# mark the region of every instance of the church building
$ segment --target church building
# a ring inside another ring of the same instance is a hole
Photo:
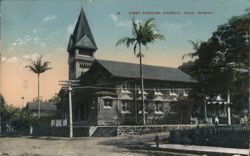
[[[143,65],[144,83],[144,91],[140,91],[140,85],[139,64],[123,62],[96,59],[95,54],[97,47],[85,14],[82,8],[73,33],[70,37],[67,50],[68,51],[69,79],[73,80],[78,78],[80,81],[81,87],[74,89],[72,94],[73,110],[73,119],[74,125],[104,126],[115,125],[133,125],[142,123],[142,107],[141,96],[144,96],[145,102],[145,106],[146,124],[165,124],[190,123],[192,104],[188,101],[189,94],[191,89],[197,81],[192,78],[180,70],[176,68],[148,65]],[[68,99],[64,97],[60,106],[61,113],[66,119],[68,112]],[[61,90],[61,96],[64,94],[66,96],[67,91]]]

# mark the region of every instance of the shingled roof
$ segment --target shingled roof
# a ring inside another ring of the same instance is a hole
[[[97,50],[97,47],[93,36],[90,29],[87,19],[83,10],[84,9],[82,9],[79,16],[73,33],[70,37],[69,43],[68,46],[68,51],[71,52],[72,50],[72,49],[76,48],[89,49],[95,51]]]
[[[196,83],[197,81],[185,73],[180,70],[176,68],[157,66],[147,65],[143,65],[143,75],[144,79],[157,80],[170,81],[179,82]],[[139,71],[139,64],[128,63],[124,62],[111,61],[103,60],[96,60],[97,64],[98,63],[114,76],[118,77],[131,78],[140,78]]]

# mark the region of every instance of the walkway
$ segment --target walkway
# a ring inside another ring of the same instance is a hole
[[[241,149],[231,148],[215,147],[203,146],[189,145],[171,144],[160,144],[159,148],[162,149],[176,150],[181,151],[187,151],[196,153],[196,152],[200,153],[204,152],[205,153],[219,153],[224,154],[241,155],[245,155],[249,156],[249,149]],[[156,145],[152,145],[150,146],[156,148]]]

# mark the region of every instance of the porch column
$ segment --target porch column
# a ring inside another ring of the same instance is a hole
[[[204,102],[204,113],[205,117],[204,115],[205,119],[205,123],[209,122],[208,121],[207,114],[207,97],[205,97]]]

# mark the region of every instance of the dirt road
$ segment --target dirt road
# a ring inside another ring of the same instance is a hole
[[[41,155],[48,156],[162,156],[160,155],[174,156],[172,155],[179,156],[184,154],[179,154],[168,152],[164,152],[147,150],[142,147],[146,147],[144,143],[153,140],[154,135],[149,135],[147,136],[120,137],[113,137],[83,138],[77,138],[73,139],[63,138],[49,138],[45,137],[37,138],[24,137],[12,138],[0,138],[0,155],[13,155],[36,156],[43,156]]]

